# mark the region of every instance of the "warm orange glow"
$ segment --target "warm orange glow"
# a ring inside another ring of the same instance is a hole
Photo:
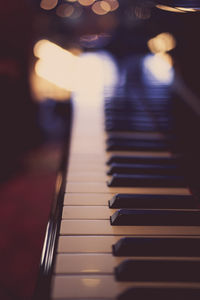
[[[36,74],[35,70],[33,70],[33,71],[30,78],[31,89],[35,100],[40,102],[45,100],[48,98],[53,99],[59,101],[65,101],[65,100],[70,98],[71,94],[71,92],[66,90],[59,87],[53,83],[41,77]]]
[[[79,3],[84,6],[88,6],[92,5],[95,1],[96,0],[78,0]]]
[[[44,39],[45,40],[39,40],[34,46],[33,50],[35,57],[37,57],[41,59],[48,60],[52,58],[62,57],[62,55],[65,59],[67,57],[69,58],[74,57],[70,52],[49,41]]]
[[[168,33],[162,33],[149,40],[147,44],[148,46],[148,47],[152,53],[160,53],[169,51],[175,48],[176,47],[176,43],[175,39],[172,34]]]
[[[41,0],[40,5],[41,8],[46,10],[50,10],[55,8],[58,3],[58,0]]]
[[[48,61],[38,60],[35,66],[35,70],[37,74],[38,75],[53,83],[57,86],[64,89],[69,90],[74,90],[74,79],[72,75],[72,72],[74,75],[74,67],[75,67],[72,63],[72,62],[67,63],[62,60],[57,59],[53,61],[50,60]]]
[[[53,83],[59,87],[68,90],[73,90],[76,83],[73,74],[75,74],[77,69],[78,57],[75,56],[68,51],[49,41],[45,40],[40,40],[42,41],[37,42],[34,48],[34,55],[39,58],[35,66],[35,70],[37,75]]]
[[[74,55],[77,56],[81,55],[82,51],[83,52],[81,48],[79,47],[74,46],[74,47],[69,48],[68,51]]]
[[[56,10],[56,14],[60,17],[68,17],[72,16],[72,15],[74,11],[74,7],[72,5],[68,4],[61,4]]]
[[[177,7],[175,8],[185,12],[193,12],[200,11],[200,8],[187,8],[181,7]]]
[[[110,5],[110,11],[114,11],[118,9],[119,5],[119,2],[116,0],[103,0],[106,2]]]
[[[169,7],[171,6],[161,5],[156,5],[157,8],[163,10],[171,12],[182,13],[186,13],[184,11],[177,8]]]
[[[81,280],[81,281],[83,285],[84,286],[92,288],[97,287],[100,283],[101,282],[100,279],[94,278],[84,278],[82,279]]]
[[[97,1],[99,2],[95,2],[92,7],[93,12],[98,15],[104,15],[108,13],[111,9],[111,8],[108,2],[104,1]]]
[[[165,53],[160,53],[158,54],[150,54],[145,57],[144,62],[145,69],[157,80],[165,84],[171,84],[173,80],[174,75],[173,66],[173,60],[171,56],[169,54]]]
[[[103,10],[107,12],[109,12],[111,9],[111,7],[108,2],[104,1],[100,1],[100,5]]]
[[[68,51],[49,41],[45,40],[38,41],[34,48],[34,55],[39,58],[35,65],[35,72],[38,78],[34,78],[35,82],[35,86],[40,87],[40,99],[44,95],[45,97],[45,90],[51,91],[50,97],[54,97],[52,93],[55,88],[61,95],[61,91],[57,87],[65,90],[64,95],[66,100],[67,91],[73,91],[77,93],[81,92],[85,95],[92,95],[93,102],[95,98],[94,95],[103,93],[105,87],[112,86],[116,83],[118,74],[114,61],[108,54],[104,54],[84,53],[79,58]],[[48,82],[53,83],[51,88]]]
[[[159,53],[155,55],[157,55],[157,57],[158,57],[164,61],[170,66],[172,67],[173,65],[173,60],[172,56],[167,53]]]

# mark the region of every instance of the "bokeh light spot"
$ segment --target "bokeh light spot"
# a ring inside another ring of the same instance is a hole
[[[74,11],[74,7],[72,5],[68,4],[62,4],[57,8],[56,13],[59,17],[65,18],[63,17],[68,17],[72,16],[72,15]]]
[[[92,7],[93,12],[98,15],[104,15],[108,13],[111,9],[111,8],[108,2],[104,1],[97,1],[99,2],[95,2]]]
[[[40,5],[41,8],[45,10],[49,10],[53,9],[57,6],[58,2],[58,0],[41,0]]]
[[[88,6],[92,5],[95,1],[96,0],[78,0],[79,3],[84,6]]]

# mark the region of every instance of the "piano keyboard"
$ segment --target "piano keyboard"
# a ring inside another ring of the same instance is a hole
[[[128,100],[120,91],[118,96],[109,98],[85,99],[85,101],[74,100],[74,116],[69,160],[66,183],[66,191],[64,199],[61,223],[51,289],[51,299],[70,300],[92,300],[167,299],[200,299],[200,277],[199,273],[200,261],[200,212],[196,209],[195,203],[179,163],[179,155],[171,153],[173,149],[168,116],[168,97],[165,87],[153,85],[150,89],[140,84],[140,88],[136,87],[136,94],[132,88]],[[143,97],[146,91],[151,95]]]

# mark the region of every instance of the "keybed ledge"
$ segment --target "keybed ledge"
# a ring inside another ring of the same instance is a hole
[[[62,235],[129,235],[169,235],[200,235],[200,226],[111,226],[109,220],[62,220],[61,224],[60,233]]]
[[[111,187],[113,188],[108,187],[105,183],[101,182],[90,182],[86,184],[84,183],[86,182],[67,182],[66,187],[66,192],[73,193],[98,193],[102,194],[107,193],[107,194],[120,193],[130,193],[143,194],[141,193],[150,194],[160,194],[189,195],[191,194],[188,188],[156,188],[150,187],[136,188],[132,188],[126,187],[128,188],[120,187]]]

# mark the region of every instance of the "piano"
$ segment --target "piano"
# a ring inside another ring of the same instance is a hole
[[[48,183],[44,178],[47,171],[42,169],[42,177],[48,191],[38,195],[38,200],[42,200],[43,195],[48,206],[40,235],[40,248],[37,252],[37,259],[40,253],[40,263],[36,272],[36,263],[30,267],[30,274],[34,268],[35,287],[15,297],[16,293],[12,291],[7,299],[96,300],[111,300],[178,299],[195,300],[200,298],[200,278],[199,274],[200,260],[199,159],[200,145],[198,141],[200,108],[198,75],[200,64],[199,55],[200,43],[198,38],[199,12],[199,1],[117,1],[113,0],[97,1],[82,0],[78,1],[38,1],[35,16],[40,25],[38,30],[42,38],[35,40],[34,54],[36,62],[35,69],[39,78],[51,81],[72,92],[69,100],[53,104],[49,99],[40,110],[40,127],[44,126],[50,153],[50,160],[55,159],[55,164]],[[52,72],[55,62],[63,77],[59,83]],[[60,119],[48,118],[52,106],[58,110]],[[39,162],[39,166],[43,165],[41,160],[45,158],[46,151]],[[44,121],[52,121],[51,126]],[[38,182],[36,188],[42,189]]]

